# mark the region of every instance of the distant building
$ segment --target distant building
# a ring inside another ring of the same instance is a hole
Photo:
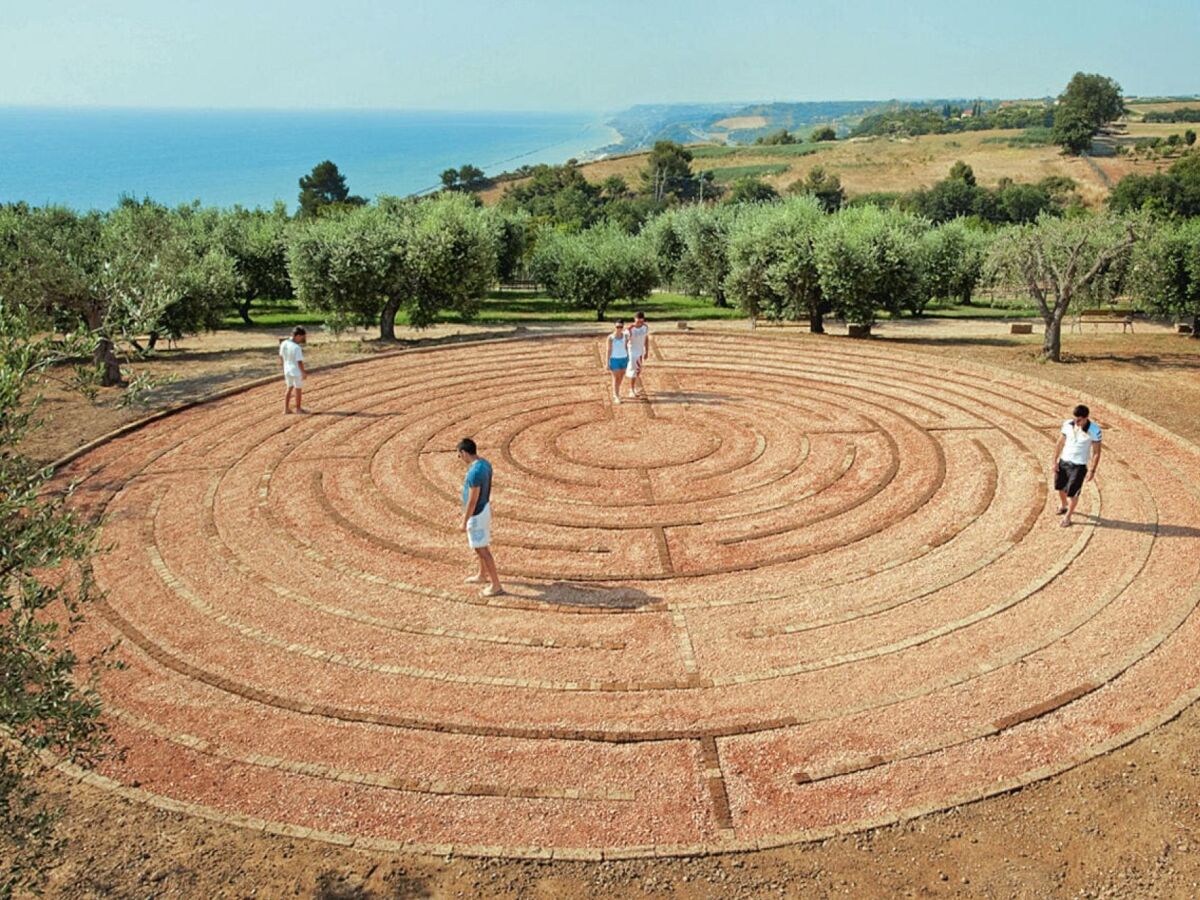
[[[962,119],[972,118],[975,113],[973,108],[967,108],[969,109],[964,109],[960,115]]]

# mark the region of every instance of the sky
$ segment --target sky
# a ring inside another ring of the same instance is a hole
[[[1200,93],[1200,0],[991,0],[816,0],[807,3],[778,0],[440,0],[0,0],[0,105],[258,108],[363,108],[469,110],[611,111],[638,103],[973,97],[1008,98],[1056,95],[1077,69],[1116,78],[1129,96]]]

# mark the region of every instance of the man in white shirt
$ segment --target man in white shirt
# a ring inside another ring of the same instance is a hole
[[[306,330],[298,325],[293,330],[291,338],[281,342],[279,352],[282,362],[284,379],[286,387],[285,402],[285,414],[290,414],[292,397],[294,391],[296,402],[296,413],[308,413],[302,406],[302,394],[303,384],[306,374],[304,363],[303,346],[306,342]]]
[[[1053,468],[1054,484],[1060,499],[1059,515],[1063,515],[1061,527],[1070,527],[1072,519],[1083,483],[1094,479],[1102,453],[1102,436],[1100,427],[1089,419],[1090,413],[1086,405],[1078,405],[1074,410],[1074,416],[1063,424],[1055,447]]]
[[[642,383],[641,379],[644,360],[649,350],[649,329],[643,312],[639,311],[635,315],[634,324],[628,329],[629,343],[629,353],[626,373],[626,377],[630,384],[631,396],[638,397],[642,395]]]

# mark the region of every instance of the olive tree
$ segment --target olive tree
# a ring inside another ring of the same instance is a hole
[[[922,226],[921,221],[902,213],[871,206],[846,208],[831,217],[815,241],[815,257],[822,292],[840,316],[865,328],[868,333],[880,310],[894,312],[919,306],[922,275],[918,239]]]
[[[100,703],[88,676],[102,659],[81,660],[65,643],[95,595],[87,564],[96,550],[94,528],[67,507],[70,491],[53,493],[46,490],[50,472],[22,454],[20,447],[37,426],[37,386],[71,355],[87,350],[91,336],[82,331],[59,343],[46,337],[48,323],[0,295],[0,733],[0,898],[38,889],[60,843],[55,830],[60,811],[49,803],[38,786],[46,754],[88,767],[111,749],[100,716]]]
[[[442,310],[454,310],[467,319],[475,314],[479,300],[495,280],[498,236],[495,219],[476,207],[469,197],[453,193],[414,203],[384,198],[379,205],[350,210],[343,215],[315,219],[293,230],[288,249],[289,271],[298,298],[307,306],[363,321],[378,320],[382,340],[395,340],[395,318],[403,308],[411,325],[420,328],[431,324]]]
[[[990,240],[986,233],[961,219],[954,219],[939,226],[926,230],[920,237],[923,283],[923,297],[927,301],[939,298],[953,299],[963,304],[970,304],[975,289],[982,278]]]
[[[220,211],[214,208],[204,209],[194,206],[184,206],[172,211],[148,201],[141,203],[124,203],[110,215],[106,230],[115,257],[130,267],[125,280],[159,292],[166,302],[160,309],[148,306],[142,310],[143,321],[131,321],[127,342],[140,351],[139,334],[145,332],[151,350],[163,335],[174,340],[186,334],[215,329],[221,325],[224,314],[235,305],[240,286],[235,261],[219,238]]]
[[[1192,338],[1200,338],[1200,218],[1178,222],[1165,222],[1152,229],[1138,244],[1134,252],[1130,279],[1134,295],[1141,303],[1156,312],[1168,315],[1192,318]]]
[[[687,249],[678,227],[680,209],[672,208],[661,213],[647,222],[642,230],[641,234],[654,256],[661,282],[673,286],[678,275],[680,264]]]
[[[304,306],[363,322],[378,320],[381,340],[395,340],[395,318],[404,295],[391,289],[393,284],[407,277],[407,237],[409,228],[404,211],[386,211],[378,207],[361,207],[338,216],[317,218],[296,226],[288,237],[288,270],[296,295]]]
[[[170,332],[180,334],[216,325],[233,285],[232,263],[223,252],[196,239],[180,216],[154,203],[125,200],[112,212],[79,214],[60,207],[31,208],[18,206],[0,208],[0,278],[7,299],[40,314],[59,329],[70,330],[81,321],[91,334],[93,359],[103,386],[123,384],[121,357],[130,347],[140,351],[139,336]]]
[[[221,215],[214,237],[233,259],[239,283],[235,310],[246,324],[252,324],[250,310],[254,301],[291,298],[294,294],[287,267],[288,230],[291,221],[283,204],[278,202],[272,210],[235,208]]]
[[[529,237],[532,217],[523,209],[503,210],[493,207],[486,212],[494,230],[496,241],[496,279],[502,283],[510,281],[517,275],[525,261],[530,247]]]
[[[574,234],[552,231],[540,235],[531,265],[538,280],[544,284],[551,296],[575,307],[595,310],[597,320],[602,321],[608,307],[617,300],[635,301],[647,297],[657,282],[658,275],[653,254],[644,239],[627,234],[616,226],[605,224]]]
[[[416,204],[414,215],[409,220],[405,268],[394,271],[396,281],[389,285],[389,295],[400,294],[411,325],[420,329],[430,325],[441,311],[449,310],[470,321],[477,313],[480,300],[495,281],[501,235],[499,221],[476,206],[469,196],[451,193]]]
[[[730,237],[729,253],[730,271],[726,281],[728,293],[750,317],[764,316],[775,320],[808,318],[812,333],[823,333],[823,313],[828,309],[821,288],[815,250],[817,240],[828,219],[819,199],[802,195],[777,204],[754,208],[738,219]]]
[[[1106,214],[1083,218],[1056,218],[1043,213],[1035,222],[1012,227],[1001,233],[991,248],[988,261],[988,271],[1000,280],[1022,285],[1037,305],[1045,324],[1042,356],[1051,361],[1061,362],[1061,325],[1064,317],[1073,305],[1095,298],[1109,276],[1124,266],[1137,239],[1138,222]]]
[[[725,294],[725,281],[729,273],[728,249],[730,232],[746,207],[742,205],[708,207],[692,206],[679,210],[674,220],[674,228],[682,244],[683,252],[675,270],[688,292],[712,297],[716,307],[728,306]]]

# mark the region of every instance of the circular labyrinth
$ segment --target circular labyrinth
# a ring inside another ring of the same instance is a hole
[[[79,640],[85,652],[119,641],[125,667],[105,673],[103,691],[115,736],[129,751],[91,780],[155,803],[256,827],[379,848],[592,858],[756,848],[862,827],[984,796],[1058,771],[1128,740],[1181,709],[1200,687],[1200,451],[1140,418],[1092,401],[1107,447],[1098,479],[1086,487],[1074,528],[1059,528],[1047,476],[1058,427],[1077,396],[1012,375],[845,341],[798,342],[693,332],[656,337],[646,376],[652,402],[611,403],[596,337],[490,342],[392,354],[317,374],[307,394],[315,415],[283,417],[279,384],[265,385],[155,421],[74,459],[62,476],[82,480],[76,498],[106,516],[95,575],[108,596]],[[485,599],[463,581],[473,562],[457,525],[463,468],[452,448],[470,434],[496,466],[494,548],[509,593]]]

